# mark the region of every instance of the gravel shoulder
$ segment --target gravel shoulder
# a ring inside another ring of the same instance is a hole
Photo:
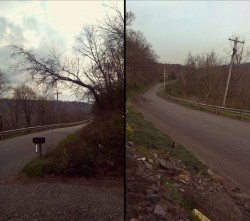
[[[67,179],[63,178],[44,178],[46,179],[26,180],[15,180],[3,183],[0,184],[0,220],[18,220],[22,221],[35,220],[39,221],[42,220],[84,220],[88,221],[107,220],[124,220],[124,185],[123,180],[120,179],[106,180]]]

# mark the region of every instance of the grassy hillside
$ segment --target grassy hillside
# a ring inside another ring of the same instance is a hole
[[[124,170],[124,120],[121,114],[111,112],[102,116],[96,117],[90,125],[71,135],[66,138],[61,142],[51,151],[47,153],[40,159],[36,159],[29,163],[23,168],[22,175],[30,177],[33,177],[49,175],[76,176],[83,176],[87,177],[94,176],[123,176]]]
[[[141,152],[143,152],[146,156],[152,151],[157,152],[163,152],[161,153],[168,152],[172,156],[177,158],[183,162],[186,166],[188,168],[194,171],[199,172],[204,172],[205,174],[206,169],[204,165],[199,161],[188,151],[180,144],[176,144],[173,149],[173,140],[168,136],[164,134],[159,131],[149,122],[144,119],[142,115],[129,107],[128,112],[126,119],[126,130],[127,140],[130,140],[138,144]]]

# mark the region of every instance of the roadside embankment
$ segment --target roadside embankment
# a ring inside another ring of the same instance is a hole
[[[183,147],[172,140],[167,136],[157,130],[138,113],[129,107],[127,115],[127,142],[126,149],[127,153],[126,176],[127,180],[126,184],[127,194],[127,220],[133,221],[142,220],[200,220],[192,213],[193,209],[197,209],[213,221],[241,220],[244,221],[250,220],[250,197],[242,192],[239,188],[229,181],[215,174],[201,163],[189,152]]]

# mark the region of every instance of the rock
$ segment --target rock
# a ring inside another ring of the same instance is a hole
[[[158,154],[154,153],[153,155],[156,160],[158,158]]]
[[[180,210],[177,206],[171,206],[168,208],[168,212],[175,217],[179,216]]]
[[[161,187],[161,183],[158,179],[156,183],[156,184],[159,189]]]
[[[131,141],[129,143],[128,141],[128,146],[131,147],[135,144]]]
[[[155,194],[159,193],[159,187],[155,185],[152,185],[151,188]]]
[[[153,192],[153,190],[151,189],[146,189],[145,192],[147,194],[152,194]]]
[[[163,169],[168,169],[167,163],[166,160],[162,159],[160,161],[160,167]]]
[[[244,216],[248,217],[250,220],[250,210],[246,210],[244,213]]]
[[[136,175],[140,175],[143,174],[146,169],[145,165],[143,163],[139,163],[138,166],[138,168],[136,172]]]
[[[154,207],[155,206],[151,205],[146,208],[149,213],[153,212]]]
[[[161,175],[155,175],[155,179],[160,181],[161,179]]]
[[[212,178],[214,175],[214,174],[211,169],[208,169],[207,171],[208,175],[210,175]]]
[[[237,186],[233,188],[232,189],[231,191],[235,193],[237,192],[238,193],[241,191],[239,187]]]
[[[144,157],[136,159],[139,161],[145,161],[147,159]]]
[[[162,197],[166,200],[172,202],[173,202],[173,199],[170,193],[168,192],[164,192],[166,193],[163,193]]]
[[[167,153],[164,157],[164,159],[168,161],[170,158],[170,157]]]
[[[160,199],[160,195],[156,194],[149,194],[148,197],[150,204],[155,205],[158,203],[159,203]]]
[[[154,161],[155,165],[159,165],[160,164],[160,160],[161,159],[158,158],[154,159]]]
[[[152,214],[150,214],[152,213],[148,214],[148,216],[145,216],[147,217],[142,220],[144,221],[157,221],[156,217]]]
[[[147,169],[152,170],[153,168],[153,166],[149,163],[145,161],[144,162]]]
[[[147,161],[152,164],[154,162],[152,161],[154,160],[150,159]]]
[[[163,218],[165,217],[165,211],[160,205],[156,205],[154,209],[153,214],[157,216],[157,217],[162,219]]]
[[[138,216],[138,221],[142,220],[143,218],[143,216],[139,215]]]
[[[174,176],[178,174],[179,173],[177,165],[173,162],[167,162],[166,160],[162,159],[160,160],[160,164],[159,166],[167,172],[169,176]]]
[[[184,184],[186,184],[190,182],[190,176],[187,174],[179,174],[176,178],[178,181]]]
[[[181,193],[185,193],[185,189],[181,188],[179,188],[179,190]]]
[[[215,183],[217,183],[223,185],[224,182],[222,177],[216,174],[215,173],[212,177],[212,181]]]
[[[158,169],[158,172],[163,173],[166,171],[162,169]],[[159,163],[160,165],[160,162]]]

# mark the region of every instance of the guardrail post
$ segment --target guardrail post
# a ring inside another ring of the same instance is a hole
[[[218,114],[218,108],[216,106],[215,111],[216,109],[216,114]]]
[[[242,112],[241,114],[241,120],[245,119],[244,118],[244,114]]]

